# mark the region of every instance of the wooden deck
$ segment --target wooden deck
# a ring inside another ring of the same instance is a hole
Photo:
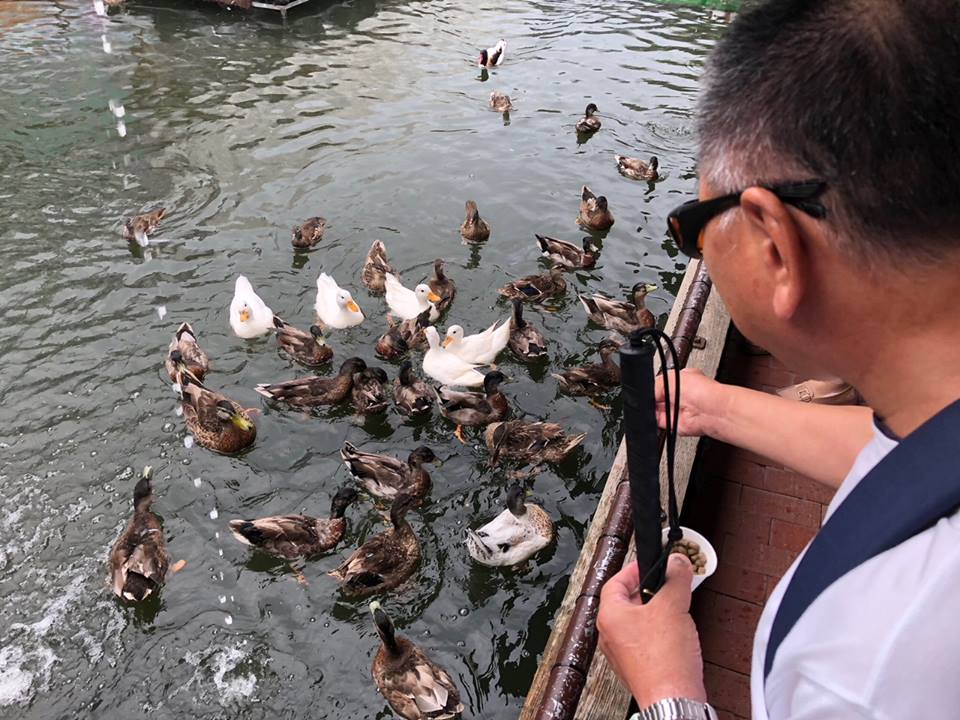
[[[685,438],[678,444],[677,467],[678,498],[682,505],[682,523],[707,535],[719,553],[719,570],[696,592],[692,609],[702,640],[708,696],[723,720],[750,718],[749,677],[753,635],[763,604],[781,576],[819,527],[833,491],[773,464],[769,460],[714,441]],[[688,365],[726,382],[770,392],[794,382],[798,379],[770,356],[750,354],[740,334],[732,326],[722,301],[713,292],[704,311],[698,339],[704,343],[691,353]],[[623,479],[625,459],[622,445],[616,458],[579,558],[520,718],[525,720],[562,714],[543,703],[544,690],[572,611],[581,594],[581,585],[605,525],[612,498]],[[631,697],[610,670],[602,654],[597,653],[588,673],[585,688],[574,716],[578,720],[616,720],[627,717]],[[682,303],[677,302],[665,329],[670,333]],[[684,298],[692,274],[689,270],[677,298]]]

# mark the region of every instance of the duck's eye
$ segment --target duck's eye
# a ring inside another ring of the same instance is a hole
[[[508,552],[511,548],[510,544],[505,543],[501,543],[496,547],[503,553],[504,553]]]

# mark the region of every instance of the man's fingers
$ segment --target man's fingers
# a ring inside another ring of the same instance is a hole
[[[667,603],[679,612],[689,612],[692,591],[693,567],[690,561],[684,554],[672,553],[668,559],[665,583],[650,602]]]
[[[630,601],[631,597],[637,593],[639,586],[639,568],[635,560],[628,560],[625,567],[607,581],[601,591],[601,602],[605,602],[621,600]]]

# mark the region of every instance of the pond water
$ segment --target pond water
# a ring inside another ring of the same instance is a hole
[[[660,285],[648,306],[666,314],[684,268],[666,247],[663,218],[694,186],[693,106],[703,60],[726,21],[711,11],[627,0],[604,2],[389,2],[313,3],[288,17],[234,12],[188,1],[130,0],[126,12],[102,18],[89,2],[0,2],[0,246],[2,257],[0,508],[0,717],[97,717],[370,718],[389,714],[369,677],[377,639],[365,602],[344,600],[324,572],[384,524],[369,499],[350,507],[347,540],[335,553],[301,564],[307,585],[298,584],[289,565],[250,553],[225,531],[229,518],[295,512],[326,514],[335,488],[349,480],[337,452],[345,439],[367,450],[403,454],[425,442],[445,461],[434,473],[433,501],[410,516],[425,550],[415,579],[382,601],[397,624],[455,676],[469,717],[514,718],[521,706],[618,443],[619,412],[560,395],[549,371],[591,360],[606,331],[588,324],[573,291],[589,289],[623,297],[638,280]],[[385,305],[359,286],[358,269],[373,238],[383,238],[395,264],[410,282],[425,276],[434,257],[444,257],[459,291],[448,320],[476,330],[508,314],[493,289],[541,267],[533,232],[579,240],[574,222],[582,183],[607,196],[617,220],[594,271],[574,273],[566,299],[527,313],[551,341],[549,362],[529,367],[503,356],[514,414],[553,420],[589,434],[581,452],[536,477],[532,495],[557,522],[558,541],[524,568],[496,572],[474,566],[462,545],[463,531],[499,513],[506,483],[477,442],[461,446],[440,418],[411,423],[394,413],[360,422],[347,407],[311,415],[262,403],[253,386],[306,373],[277,354],[272,339],[239,340],[226,324],[235,275],[245,273],[276,313],[304,328],[311,320],[317,274],[323,269],[352,289],[369,320],[330,339],[338,358],[373,357],[373,342],[383,329]],[[161,363],[171,332],[190,320],[214,363],[207,382],[248,406],[264,407],[254,449],[234,459],[185,445],[185,431]],[[171,556],[188,564],[167,583],[159,602],[135,610],[117,603],[105,585],[107,551],[129,517],[135,474],[146,463],[156,467],[156,511],[163,519]],[[120,239],[120,219],[156,204],[169,208],[155,245],[142,250]],[[654,187],[619,176],[613,153],[659,157],[665,178]],[[467,198],[475,198],[494,231],[481,248],[464,247],[457,231]],[[293,255],[290,226],[315,213],[330,219],[325,241],[312,253]],[[502,36],[508,41],[508,61],[484,80],[472,64],[478,50]],[[599,106],[604,129],[580,145],[572,126],[590,100]],[[485,105],[491,89],[506,91],[515,103],[508,123]]]

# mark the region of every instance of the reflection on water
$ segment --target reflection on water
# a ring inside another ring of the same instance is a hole
[[[296,511],[324,514],[346,473],[336,452],[345,439],[367,450],[403,454],[425,442],[445,461],[434,473],[433,501],[410,517],[425,549],[417,580],[384,601],[396,623],[456,676],[471,717],[514,717],[524,697],[616,447],[620,403],[607,413],[559,394],[548,371],[592,358],[605,332],[586,323],[573,291],[604,291],[622,297],[640,279],[661,285],[649,305],[665,314],[683,268],[664,243],[663,217],[693,186],[692,106],[703,58],[723,26],[705,10],[631,2],[391,2],[313,3],[287,20],[165,0],[129,0],[127,11],[104,17],[78,2],[0,2],[0,240],[5,270],[0,276],[3,422],[0,432],[0,717],[124,716],[275,717],[375,717],[385,708],[368,677],[377,638],[363,604],[342,599],[325,572],[384,523],[369,501],[350,507],[348,541],[338,553],[302,564],[308,585],[297,584],[289,565],[250,554],[225,531],[229,518]],[[344,407],[313,416],[264,405],[255,448],[235,459],[184,446],[184,431],[160,359],[175,327],[190,320],[213,361],[209,382],[246,406],[262,406],[253,386],[305,373],[277,354],[271,339],[241,341],[230,333],[226,316],[236,274],[245,273],[275,312],[303,328],[311,321],[316,276],[324,269],[354,291],[369,320],[330,339],[338,357],[371,357],[385,305],[359,287],[359,267],[372,239],[382,238],[404,279],[415,283],[441,255],[459,290],[449,319],[473,331],[509,314],[491,289],[540,267],[533,232],[578,240],[574,219],[583,183],[608,197],[617,220],[595,269],[571,274],[567,298],[526,312],[552,342],[549,363],[526,367],[507,358],[503,366],[515,415],[550,419],[589,434],[582,452],[535,477],[534,494],[557,521],[558,542],[526,567],[503,571],[474,566],[461,544],[463,529],[496,514],[507,482],[478,444],[460,446],[446,422],[389,416],[360,420]],[[127,519],[135,471],[148,462],[156,467],[157,511],[163,518],[172,557],[188,561],[153,606],[133,610],[116,605],[105,586],[105,554]],[[121,219],[160,203],[170,212],[146,249],[119,239]],[[652,187],[617,174],[613,153],[659,157],[666,178]],[[467,198],[476,198],[494,233],[483,247],[462,246],[457,232]],[[331,221],[324,242],[312,252],[293,255],[288,238],[293,224],[317,213]],[[501,36],[509,42],[506,65],[481,74],[472,64],[477,51]],[[591,99],[599,106],[604,129],[580,145],[572,126]],[[493,88],[513,98],[509,122],[486,104]]]

